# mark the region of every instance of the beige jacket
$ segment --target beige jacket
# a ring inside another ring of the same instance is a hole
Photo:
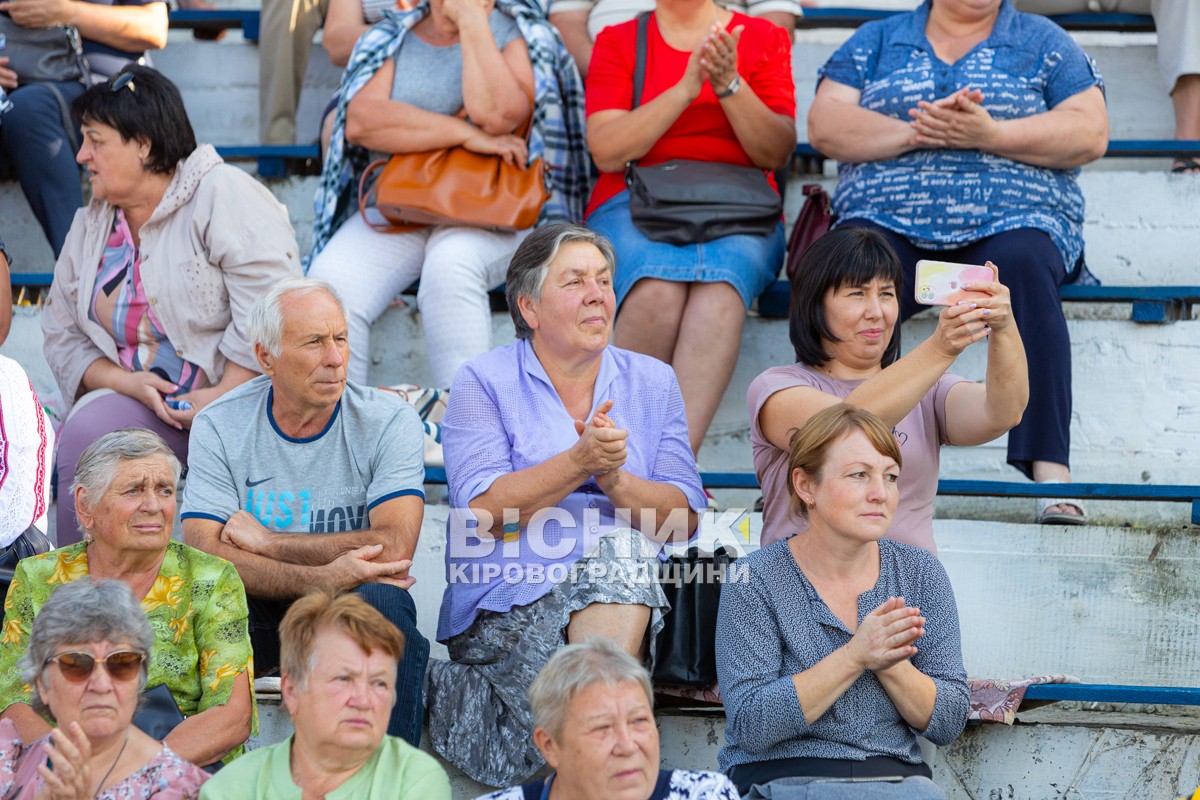
[[[257,180],[224,162],[210,145],[201,145],[179,166],[158,206],[140,231],[141,277],[148,299],[178,355],[202,369],[211,385],[218,383],[229,360],[257,372],[257,362],[247,335],[247,313],[258,296],[279,278],[301,274],[298,247],[285,207]],[[82,379],[88,366],[101,357],[119,364],[116,344],[106,329],[88,316],[101,260],[117,209],[102,201],[95,200],[77,212],[57,264],[42,319],[45,354],[68,408],[83,394]]]

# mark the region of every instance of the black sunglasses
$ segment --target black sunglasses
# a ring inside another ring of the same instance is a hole
[[[137,677],[146,658],[144,653],[137,651],[117,651],[99,660],[89,654],[80,652],[68,652],[47,658],[44,664],[57,663],[60,671],[64,678],[73,683],[82,683],[89,679],[97,664],[102,664],[112,679],[118,681],[128,681]]]
[[[136,86],[134,83],[134,74],[131,72],[122,72],[112,78],[109,82],[109,91],[114,94],[128,86],[131,92],[136,93]]]

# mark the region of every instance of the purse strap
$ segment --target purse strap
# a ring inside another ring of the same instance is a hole
[[[360,215],[365,223],[374,230],[384,233],[399,233],[408,232],[422,228],[427,226],[416,224],[398,225],[386,222],[382,223],[374,221],[367,216],[368,200],[372,197],[376,173],[382,172],[389,162],[391,158],[383,158],[371,162],[362,172],[359,182],[359,209]]]
[[[635,65],[633,77],[633,94],[631,110],[640,107],[644,88],[648,35],[648,25],[652,11],[645,11],[638,15],[637,19],[638,23],[637,27],[635,57]]]
[[[635,56],[635,64],[633,76],[633,93],[631,111],[640,106],[644,89],[648,34],[648,25],[652,11],[645,11],[637,16],[637,26]],[[633,170],[637,167],[638,160],[630,160],[625,167],[625,182],[628,187],[633,179]]]

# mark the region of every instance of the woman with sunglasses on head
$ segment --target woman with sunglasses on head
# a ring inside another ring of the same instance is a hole
[[[141,690],[145,686],[154,636],[151,626],[128,586],[122,582],[83,579],[58,589],[41,608],[29,640],[29,648],[21,662],[22,678],[33,688],[32,707],[54,719],[56,729],[32,741],[24,739],[10,720],[0,720],[0,796],[9,800],[115,800],[127,798],[177,800],[195,798],[209,775],[174,752],[169,744],[155,740],[131,724]]]
[[[118,580],[129,586],[145,611],[153,632],[147,676],[148,687],[166,686],[184,718],[164,739],[177,754],[202,767],[238,755],[251,732],[254,712],[250,688],[252,682],[248,614],[244,588],[232,563],[171,540],[180,467],[169,447],[154,433],[141,429],[127,429],[104,435],[80,456],[73,493],[75,511],[87,536],[83,542],[19,561],[4,605],[5,617],[0,652],[0,719],[13,722],[23,742],[33,741],[51,730],[18,666],[31,644],[45,608],[60,586],[85,578]],[[64,486],[59,503],[70,501]]]
[[[134,65],[86,91],[72,105],[82,122],[83,143],[76,158],[89,172],[92,201],[76,215],[58,260],[42,321],[45,355],[70,413],[59,433],[57,485],[71,486],[80,452],[103,434],[128,426],[147,428],[161,435],[181,461],[186,461],[190,421],[200,409],[260,372],[246,333],[246,316],[255,298],[282,277],[299,274],[298,247],[285,209],[264,186],[242,171],[223,162],[211,145],[198,145],[177,87],[154,69]],[[57,515],[58,545],[80,541],[71,503],[60,503]]]

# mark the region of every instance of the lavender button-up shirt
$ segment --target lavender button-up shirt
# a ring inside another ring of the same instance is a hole
[[[443,442],[451,505],[446,556],[447,584],[440,611],[437,638],[443,642],[469,628],[480,610],[505,612],[545,597],[601,536],[621,526],[613,505],[592,479],[584,483],[553,508],[546,509],[518,532],[507,532],[503,540],[475,535],[476,516],[467,508],[470,501],[486,492],[497,478],[541,463],[572,446],[579,438],[572,419],[528,341],[522,340],[482,355],[463,366],[456,375],[443,421]],[[672,368],[653,358],[609,346],[604,350],[594,389],[592,411],[609,398],[614,402],[609,416],[619,428],[628,430],[626,471],[641,478],[670,484],[682,490],[691,509],[700,512],[708,506],[689,444],[683,401]]]

